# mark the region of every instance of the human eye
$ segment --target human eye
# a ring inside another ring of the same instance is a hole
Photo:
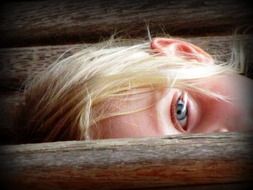
[[[188,97],[186,92],[176,93],[172,101],[170,115],[171,113],[171,119],[176,128],[180,131],[185,132],[188,130],[188,125],[189,111],[190,111],[189,108]]]

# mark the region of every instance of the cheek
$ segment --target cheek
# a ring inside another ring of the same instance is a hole
[[[118,138],[141,137],[162,136],[164,133],[162,129],[157,125],[157,119],[154,107],[150,109],[139,112],[121,116],[118,116],[106,119],[103,121],[99,122],[97,126],[92,126],[91,130],[92,138],[93,139],[97,139]]]
[[[156,92],[140,93],[139,92],[133,95],[128,96],[123,99],[112,99],[107,102],[107,106],[109,105],[108,113],[123,113],[123,114],[105,119],[97,123],[97,125],[92,126],[90,130],[91,135],[90,135],[92,139],[117,138],[143,137],[156,136],[162,136],[166,134],[163,126],[158,125],[158,120],[157,111],[155,106],[157,102],[161,97],[163,93],[159,91]],[[137,91],[132,91],[133,93]]]

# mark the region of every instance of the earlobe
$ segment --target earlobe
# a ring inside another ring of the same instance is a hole
[[[152,52],[167,56],[177,56],[181,57],[185,59],[201,62],[206,63],[214,63],[214,61],[212,57],[207,52],[191,43],[176,39],[164,38],[152,38],[154,39],[151,41],[150,48],[154,51]]]

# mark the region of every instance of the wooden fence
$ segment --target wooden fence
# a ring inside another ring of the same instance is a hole
[[[4,146],[3,145],[0,160],[3,164],[4,176],[10,184],[20,188],[30,189],[117,189],[160,188],[180,186],[195,187],[198,185],[236,183],[249,184],[252,179],[253,163],[251,152],[253,145],[253,134],[221,133],[219,134],[176,136],[157,138],[125,139],[88,141],[82,142],[75,141],[35,144]]]
[[[97,0],[75,1],[43,1],[37,2],[29,1],[4,3],[1,8],[0,19],[0,42],[0,141],[2,145],[0,150],[1,172],[1,183],[13,189],[156,189],[234,189],[250,187],[252,179],[253,165],[252,152],[253,138],[252,134],[225,133],[185,135],[160,138],[126,139],[105,140],[78,142],[74,141],[62,142],[19,145],[8,145],[13,143],[13,119],[19,105],[23,103],[22,91],[24,82],[30,74],[40,72],[53,62],[65,51],[71,49],[65,56],[72,54],[86,44],[100,41],[109,37],[114,34],[128,39],[125,43],[135,43],[147,38],[147,26],[149,27],[152,36],[161,36],[165,34],[183,38],[201,47],[210,53],[225,61],[229,61],[231,57],[231,47],[235,43],[239,46],[243,46],[249,67],[253,69],[252,56],[253,44],[250,35],[241,35],[242,31],[251,34],[251,25],[253,13],[251,5],[246,2],[237,0],[227,1],[209,0],[155,1],[147,0],[137,1],[111,0],[101,1]],[[234,31],[238,31],[240,35],[233,36]]]

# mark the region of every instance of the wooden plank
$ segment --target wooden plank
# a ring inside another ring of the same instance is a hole
[[[0,66],[1,64],[0,73],[0,88],[4,89],[8,89],[15,90],[20,89],[20,85],[23,84],[29,74],[31,75],[35,73],[39,72],[43,70],[49,65],[55,61],[61,54],[68,50],[69,50],[66,54],[66,56],[70,55],[84,46],[86,44],[77,44],[73,45],[68,45],[46,46],[29,47],[19,48],[12,48],[0,49]],[[248,36],[239,36],[235,37],[231,36],[214,36],[212,37],[199,37],[187,38],[185,39],[201,47],[211,54],[218,58],[220,60],[229,61],[231,57],[231,53],[232,45],[235,42],[239,44],[245,51],[249,65],[253,66],[252,61],[253,60],[251,50],[253,50],[253,44],[252,37]],[[144,39],[127,40],[123,43],[131,44],[142,41]]]
[[[45,1],[35,2],[16,2],[6,3],[1,6],[0,40],[1,42],[1,47],[36,45],[61,44],[83,42],[94,42],[111,35],[116,32],[124,36],[133,37],[147,36],[146,26],[148,23],[153,34],[162,33],[192,35],[229,34],[238,27],[246,27],[251,26],[253,13],[249,2],[234,0],[230,1],[208,0],[210,1],[196,0],[192,1],[184,0],[179,2],[170,0],[162,1],[158,1],[144,0],[140,1],[130,0],[109,0],[105,1],[95,0],[78,1],[64,0],[60,2]]]
[[[73,54],[76,46],[77,49],[79,45],[64,45],[62,46],[48,46],[30,47],[18,48],[0,49],[0,62],[1,67],[0,72],[0,88],[3,87],[3,88],[12,89],[18,90],[23,83],[26,79],[28,75],[37,73],[43,70],[55,61],[61,54],[70,49],[74,49],[66,54],[66,56]]]
[[[219,184],[215,184],[197,185],[187,185],[183,186],[167,187],[163,187],[149,188],[145,188],[145,190],[237,190],[241,189],[246,190],[246,189],[248,190],[252,189],[252,183],[250,182],[245,182],[241,183],[233,183]],[[133,190],[137,190],[135,189],[130,189]]]
[[[13,93],[5,92],[6,93],[1,92],[0,95],[0,141],[0,145],[7,144],[15,144],[17,141],[17,132],[15,128],[16,124],[15,118],[17,114],[18,108],[23,104],[24,100],[23,96],[19,93],[17,92]]]
[[[164,187],[170,187],[190,185],[195,185],[237,183],[246,183],[252,181],[253,163],[252,154],[253,138],[253,134],[227,133],[219,133],[215,134],[195,134],[180,136],[173,136],[162,138],[150,138],[111,140],[83,141],[75,141],[7,146],[2,147],[0,156],[2,173],[5,181],[11,185],[20,189],[126,189],[130,189]]]

